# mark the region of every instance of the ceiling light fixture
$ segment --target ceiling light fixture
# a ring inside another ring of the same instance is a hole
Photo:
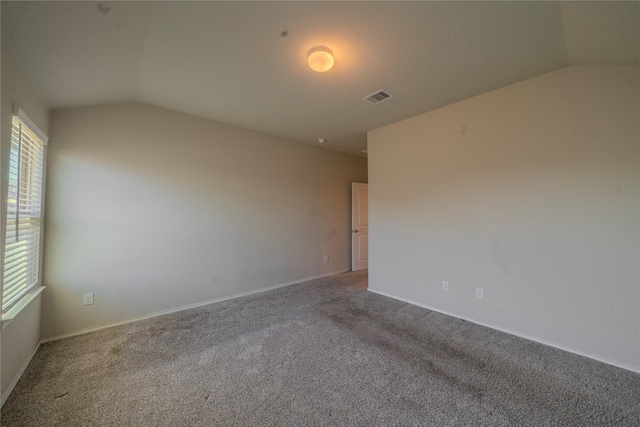
[[[317,72],[325,72],[329,70],[333,67],[334,63],[334,58],[332,52],[329,48],[322,46],[316,46],[309,50],[308,55],[308,64],[311,69]]]

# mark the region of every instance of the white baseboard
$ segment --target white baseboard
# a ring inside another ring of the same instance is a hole
[[[40,340],[29,355],[24,361],[22,365],[14,378],[7,389],[6,389],[4,394],[2,394],[0,404],[0,408],[2,407],[9,396],[20,379],[26,369],[39,348],[42,342]]]
[[[141,316],[134,317],[120,322],[79,330],[68,334],[42,339],[41,343],[46,343],[62,339],[76,336],[94,332],[104,329],[122,325],[168,314],[229,300],[280,288],[302,283],[308,281],[344,273],[350,271],[350,269],[347,269],[305,278],[250,291],[235,294],[217,299],[205,301],[156,312]]]
[[[427,305],[372,289],[367,289],[371,292],[387,297],[414,305],[433,311],[476,324],[516,336],[565,351],[585,357],[640,374],[640,366],[637,366],[605,357],[578,350],[532,335],[486,323],[449,312],[434,308]]]

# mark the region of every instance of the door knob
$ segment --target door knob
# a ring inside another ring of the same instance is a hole
[[[352,231],[355,233],[358,233],[360,231],[356,229]]]

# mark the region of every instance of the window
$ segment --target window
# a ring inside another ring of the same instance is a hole
[[[4,246],[2,312],[6,311],[37,285],[39,280],[41,211],[44,178],[43,174],[44,158],[44,146],[48,139],[24,114],[20,109],[12,121],[10,156],[9,156],[6,233]]]

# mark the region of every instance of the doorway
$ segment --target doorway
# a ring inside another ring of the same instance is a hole
[[[352,271],[368,269],[368,183],[354,183],[352,185]]]

